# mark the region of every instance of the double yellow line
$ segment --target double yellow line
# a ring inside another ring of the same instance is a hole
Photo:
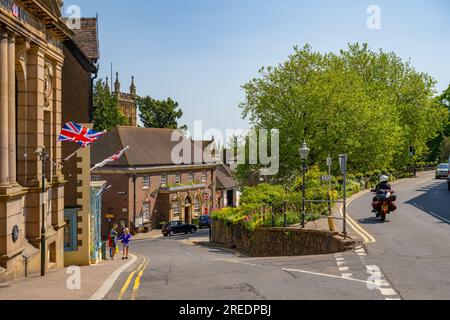
[[[361,237],[364,241],[365,244],[369,244],[377,242],[375,241],[377,240],[364,229],[354,220],[352,218],[347,211],[347,222],[356,233],[361,236]],[[342,218],[344,216],[343,211],[343,204],[340,208],[339,212]],[[352,199],[347,202],[347,206],[353,201]]]
[[[150,262],[146,257],[141,256],[142,260],[142,263],[132,272],[130,274],[124,284],[121,290],[119,295],[118,300],[123,300],[123,298],[135,275],[138,274],[136,278],[135,279],[132,293],[131,298],[131,300],[135,300],[137,291],[139,290],[141,278],[145,270],[148,266]]]

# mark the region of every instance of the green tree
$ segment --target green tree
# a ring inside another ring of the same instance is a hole
[[[159,128],[180,129],[184,129],[188,128],[185,125],[181,126],[178,125],[178,120],[183,116],[183,112],[179,107],[179,103],[169,98],[166,100],[156,100],[148,96],[140,98],[137,99],[137,104],[140,111],[141,112],[140,117],[145,127],[150,128]]]
[[[437,159],[440,161],[447,161],[449,157],[443,157],[444,154],[441,149],[446,148],[446,138],[450,136],[450,85],[443,93],[442,95],[436,98],[436,103],[442,106],[448,110],[448,120],[443,128],[443,130],[436,138],[431,140],[428,144],[430,151],[430,155],[427,160],[431,161],[435,161]]]
[[[322,54],[314,51],[307,45],[301,49],[295,47],[294,52],[287,61],[275,67],[261,68],[259,76],[243,86],[247,97],[241,105],[243,117],[248,119],[255,128],[280,129],[280,167],[279,178],[286,179],[296,175],[301,167],[298,150],[304,140],[311,148],[310,162],[323,165],[329,153],[336,158],[339,153],[348,153],[350,170],[365,171],[389,167],[401,168],[409,163],[408,146],[414,144],[420,158],[428,153],[427,142],[438,134],[442,128],[446,110],[434,103],[434,88],[435,82],[429,75],[417,72],[408,62],[404,62],[393,53],[377,52],[371,51],[367,45],[355,44],[337,54],[333,53]]]
[[[127,119],[119,109],[118,106],[118,102],[116,98],[109,90],[106,83],[100,78],[96,83],[94,87],[93,101],[94,109],[94,129],[98,131],[108,131],[112,129],[117,126],[123,125],[127,123]]]

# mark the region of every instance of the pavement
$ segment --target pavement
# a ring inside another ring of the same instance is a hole
[[[80,280],[80,288],[77,290],[77,282],[73,276],[75,274],[67,272],[74,272],[67,268],[51,270],[43,278],[39,275],[32,275],[27,278],[12,282],[0,284],[0,300],[88,300],[100,294],[100,299],[108,292],[101,293],[99,289],[107,290],[111,287],[114,276],[117,271],[131,265],[135,260],[131,256],[129,260],[122,260],[122,254],[117,254],[117,260],[108,260],[97,265],[93,265],[79,268]]]

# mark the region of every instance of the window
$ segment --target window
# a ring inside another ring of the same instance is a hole
[[[198,218],[199,217],[201,212],[201,207],[200,200],[197,196],[194,201],[194,218]]]
[[[167,185],[167,174],[162,174],[161,177],[161,185]]]
[[[149,222],[150,220],[150,208],[149,203],[144,203],[142,211],[143,219],[144,223]]]
[[[189,183],[193,183],[194,181],[194,174],[193,172],[189,172],[188,177],[188,181]]]
[[[206,183],[207,179],[207,174],[208,173],[204,172],[202,174],[202,183]]]
[[[172,220],[175,221],[180,221],[181,212],[181,208],[180,203],[179,201],[173,201],[172,204],[172,216],[173,216]]]
[[[64,229],[64,249],[66,252],[70,252],[77,251],[78,239],[77,223],[78,223],[77,215],[77,211],[75,210],[66,210],[64,213],[64,220],[65,224]]]
[[[181,182],[181,173],[177,172],[179,173],[176,173],[175,183],[178,184],[182,183]]]
[[[150,176],[144,176],[143,179],[143,189],[149,189],[150,187]]]

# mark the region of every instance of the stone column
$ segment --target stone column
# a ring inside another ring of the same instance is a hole
[[[16,154],[16,91],[15,60],[15,35],[11,34],[8,40],[8,88],[9,116],[8,120],[9,130],[9,178],[11,184],[16,184],[17,176],[16,163],[17,159]]]
[[[9,185],[9,147],[8,149],[9,140],[8,129],[9,131],[8,122],[9,119],[8,114],[8,42],[8,34],[5,30],[0,29],[0,165],[0,186],[5,186]]]

